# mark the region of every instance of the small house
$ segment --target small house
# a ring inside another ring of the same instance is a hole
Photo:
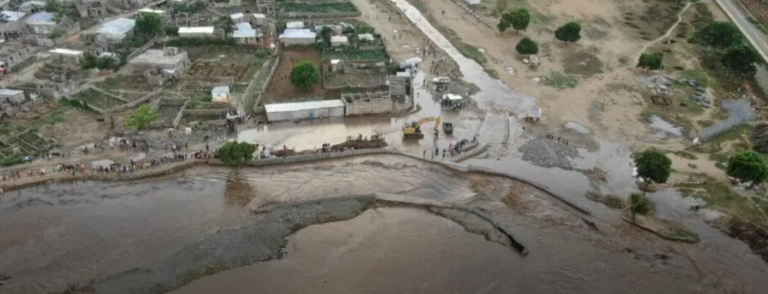
[[[261,30],[257,29],[253,29],[248,23],[240,23],[236,25],[237,29],[234,31],[232,36],[235,41],[235,43],[239,44],[250,45],[261,45],[260,40],[262,36]]]
[[[212,37],[214,33],[215,28],[212,26],[208,26],[206,27],[179,27],[178,33],[180,38],[199,38]]]
[[[4,89],[0,89],[0,103],[12,103],[16,104],[21,103],[25,100],[25,96],[23,91],[19,90],[7,89],[8,88]]]
[[[348,45],[348,38],[345,36],[332,36],[331,39],[331,45],[335,47],[338,46]]]
[[[266,24],[267,19],[265,14],[255,13],[253,15],[253,19],[254,25],[261,26]]]
[[[57,48],[50,51],[49,52],[55,60],[73,64],[79,64],[84,56],[84,52],[80,51],[63,48]]]
[[[213,102],[218,103],[229,103],[230,101],[230,90],[229,86],[218,86],[213,88],[211,92],[212,100]]]
[[[28,14],[23,12],[9,11],[0,11],[0,17],[3,21],[0,25],[0,34],[2,34],[2,39],[5,40],[11,39],[15,39],[19,38],[23,36],[26,30],[26,25],[22,19]]]
[[[542,111],[540,108],[536,107],[531,107],[533,108],[529,109],[528,113],[525,119],[526,121],[533,122],[538,122],[540,118],[542,115]]]
[[[58,26],[55,20],[55,15],[51,13],[45,12],[39,12],[31,15],[25,20],[30,29],[34,34],[43,35],[47,35],[54,31]]]
[[[242,13],[237,13],[230,15],[231,20],[232,19],[235,24],[241,23],[245,21],[245,15]]]
[[[19,44],[15,45],[8,44],[0,48],[0,71],[6,71],[11,70],[17,65],[25,61],[34,56],[34,53],[31,46],[23,45]]]
[[[136,21],[133,19],[122,18],[118,18],[104,23],[102,25],[97,31],[97,43],[120,43],[133,30]]]
[[[316,34],[309,29],[286,29],[279,37],[281,44],[285,46],[306,45],[310,45],[315,44],[316,40]]]

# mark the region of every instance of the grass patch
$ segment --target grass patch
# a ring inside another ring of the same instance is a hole
[[[700,186],[703,190],[698,191],[696,195],[703,199],[709,207],[715,208],[724,212],[730,215],[734,215],[742,217],[754,222],[764,224],[768,224],[768,220],[766,217],[768,210],[766,206],[761,203],[756,203],[753,198],[747,195],[741,195],[733,190],[727,184],[714,181],[710,181]]]
[[[578,80],[576,76],[571,75],[558,72],[551,72],[549,77],[546,78],[545,83],[546,85],[554,87],[558,89],[574,88],[578,85]]]
[[[603,62],[592,53],[585,51],[579,51],[569,54],[567,54],[563,61],[564,63],[564,72],[568,74],[575,74],[588,76],[602,73],[603,66]]]
[[[688,80],[689,79],[693,79],[697,80],[699,85],[703,87],[708,87],[709,85],[709,78],[705,72],[700,70],[694,69],[687,69],[682,71],[681,75],[684,79]]]

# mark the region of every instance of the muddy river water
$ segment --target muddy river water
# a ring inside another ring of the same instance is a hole
[[[585,217],[543,193],[508,179],[459,173],[434,165],[395,156],[372,156],[298,166],[233,171],[228,169],[200,168],[146,182],[56,184],[7,193],[0,198],[0,274],[12,276],[0,293],[42,293],[62,290],[69,284],[101,280],[125,271],[152,265],[220,230],[260,221],[250,209],[274,202],[296,202],[338,195],[380,192],[409,195],[482,208],[513,229],[516,236],[531,249],[527,256],[468,232],[454,222],[420,210],[401,208],[374,209],[347,221],[310,226],[288,237],[283,258],[220,272],[177,289],[172,293],[518,293],[759,293],[765,285],[766,266],[745,245],[705,226],[696,229],[704,241],[694,245],[668,242],[622,223],[593,218],[600,231],[591,230],[580,218]],[[514,201],[501,202],[512,194]]]

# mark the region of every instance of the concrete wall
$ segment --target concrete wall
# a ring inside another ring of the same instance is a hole
[[[288,121],[299,119],[301,120],[306,119],[312,119],[322,117],[341,117],[345,116],[345,107],[329,107],[327,108],[323,108],[304,110],[295,111],[277,112],[267,112],[267,120],[271,122]]]
[[[282,13],[278,13],[279,17],[284,18],[309,18],[316,19],[339,18],[352,18],[357,17],[363,15],[359,12],[348,12],[326,13],[310,13],[288,12],[284,12]]]
[[[122,111],[136,107],[141,104],[146,103],[148,100],[162,92],[162,88],[159,88],[139,99],[132,102],[115,107],[114,107],[99,113],[107,114],[105,113],[108,113],[118,112]]]

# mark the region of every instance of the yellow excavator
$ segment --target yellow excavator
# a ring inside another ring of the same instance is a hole
[[[436,137],[438,133],[438,128],[440,125],[441,119],[440,115],[436,117],[430,117],[424,118],[418,121],[404,123],[403,128],[403,132],[404,138],[409,139],[420,139],[425,137],[420,128],[423,124],[431,121],[435,121],[435,125],[434,132]]]

